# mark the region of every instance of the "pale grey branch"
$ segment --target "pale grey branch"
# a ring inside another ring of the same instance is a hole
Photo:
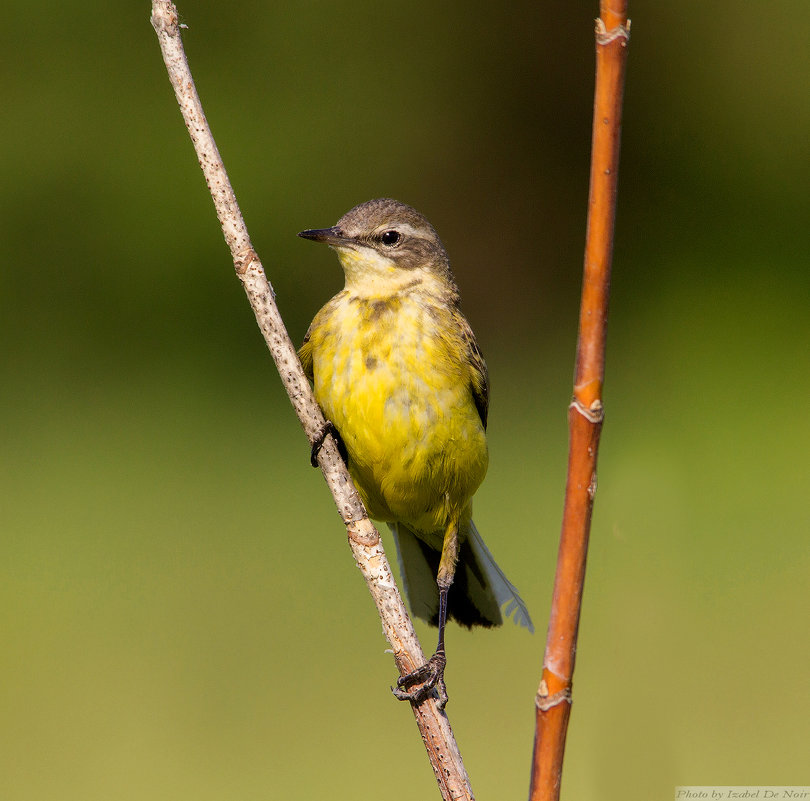
[[[225,238],[257,321],[297,415],[310,442],[317,438],[325,423],[274,300],[274,293],[252,244],[222,161],[202,109],[181,42],[177,11],[173,3],[162,0],[153,0],[151,21],[156,32],[174,91],[208,185]],[[332,438],[328,436],[317,459],[346,528],[350,546],[380,614],[384,635],[390,644],[401,676],[408,673],[426,661],[396,585],[378,533],[371,523]],[[446,715],[438,709],[435,699],[430,698],[413,710],[443,797],[446,801],[473,798],[466,772]]]

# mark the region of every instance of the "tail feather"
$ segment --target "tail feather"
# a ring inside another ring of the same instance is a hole
[[[393,534],[397,550],[398,560],[405,591],[412,613],[418,617],[429,622],[438,618],[438,591],[436,583],[439,555],[435,550],[429,548],[407,527],[399,523],[393,523],[388,525]],[[426,552],[426,549],[435,555],[435,565]]]
[[[448,597],[448,616],[464,626],[480,625],[487,627],[502,625],[504,615],[533,633],[534,629],[526,606],[517,591],[497,565],[472,522],[468,535],[461,544],[455,578]],[[435,626],[438,619],[438,592],[436,581],[440,552],[428,544],[402,523],[390,524],[397,547],[401,575],[412,613]]]
[[[507,619],[512,619],[515,624],[527,628],[531,634],[535,630],[527,608],[516,588],[507,578],[495,561],[480,535],[474,523],[470,520],[470,529],[467,541],[476,557],[478,564],[483,566],[488,579],[488,585],[496,600],[498,607],[504,607],[503,613]]]

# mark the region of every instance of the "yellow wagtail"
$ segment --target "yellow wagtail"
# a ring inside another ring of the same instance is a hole
[[[392,199],[375,199],[355,207],[330,228],[302,231],[300,237],[329,244],[337,253],[345,275],[345,287],[316,314],[299,352],[302,364],[314,386],[315,395],[347,457],[347,465],[371,517],[388,523],[395,537],[405,589],[414,614],[439,628],[438,648],[426,665],[398,681],[397,697],[420,703],[437,685],[442,705],[446,700],[443,675],[445,665],[444,630],[447,616],[468,627],[501,625],[503,613],[533,631],[528,611],[516,590],[496,564],[471,519],[472,497],[484,478],[487,464],[488,371],[471,328],[459,309],[459,295],[442,242],[426,218],[410,207]]]

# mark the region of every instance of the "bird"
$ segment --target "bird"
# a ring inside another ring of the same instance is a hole
[[[394,695],[419,704],[436,689],[441,707],[448,701],[443,672],[446,666],[445,627],[449,618],[466,627],[502,625],[504,615],[533,632],[533,626],[526,605],[494,560],[472,520],[472,499],[488,468],[486,432],[489,404],[488,369],[471,327],[459,308],[459,293],[444,246],[430,222],[414,208],[391,198],[378,198],[353,207],[331,227],[300,231],[301,238],[326,244],[336,252],[345,275],[345,287],[322,307],[313,319],[298,354],[328,423],[313,447],[313,463],[325,436],[334,434],[349,471],[371,518],[388,524],[394,536],[404,588],[413,614],[438,628],[438,647],[424,665],[398,679]]]

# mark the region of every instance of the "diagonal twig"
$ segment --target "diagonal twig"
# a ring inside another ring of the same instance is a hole
[[[296,413],[311,444],[316,440],[324,429],[325,423],[274,300],[274,293],[252,244],[222,161],[204,114],[183,49],[176,7],[169,0],[153,0],[151,22],[157,34],[170,80],[210,191],[226,242],[231,252],[236,272],[244,287],[257,321]],[[426,661],[398,590],[378,532],[370,521],[332,438],[328,436],[318,456],[318,461],[344,523],[354,558],[364,577],[382,620],[384,634],[391,646],[400,676],[409,673]],[[438,708],[434,697],[418,705],[411,706],[444,800],[474,799],[467,775],[446,714]]]
[[[604,377],[606,330],[613,245],[624,77],[630,24],[627,18],[627,0],[600,0],[600,18],[596,20],[596,78],[588,218],[573,400],[569,408],[569,458],[562,527],[542,676],[536,699],[536,729],[529,801],[558,801],[566,735],[572,700],[571,690],[593,502],[596,489],[596,462],[603,417],[602,388]]]

